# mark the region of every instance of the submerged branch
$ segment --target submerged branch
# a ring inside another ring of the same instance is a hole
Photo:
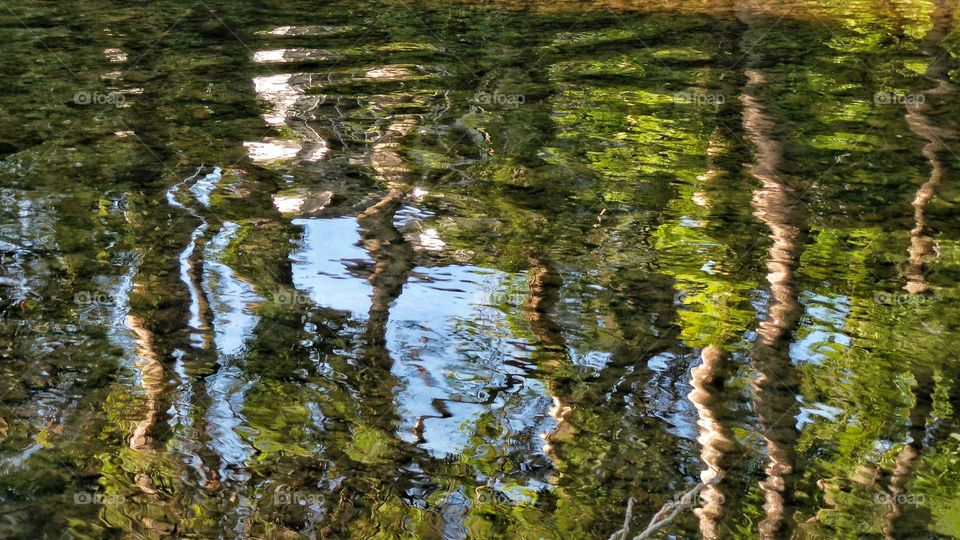
[[[646,528],[633,538],[633,540],[643,540],[651,538],[653,534],[670,524],[683,512],[694,508],[694,501],[699,493],[706,487],[716,485],[723,477],[719,474],[708,482],[700,482],[683,494],[678,499],[665,503],[658,512],[654,514]],[[632,496],[628,501],[623,528],[613,533],[608,540],[627,540],[629,532],[629,523],[632,519],[633,500]]]

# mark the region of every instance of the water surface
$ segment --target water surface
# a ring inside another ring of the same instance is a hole
[[[960,538],[960,326],[960,191],[955,183],[960,74],[955,0],[627,1],[480,2],[164,0],[143,5],[89,0],[11,4],[0,9],[0,261],[0,538],[605,538],[621,527],[630,497],[634,535],[665,504],[702,481],[710,484],[663,534],[680,538]]]

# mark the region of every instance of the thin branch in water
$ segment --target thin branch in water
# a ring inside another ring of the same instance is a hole
[[[628,500],[623,527],[611,535],[608,540],[626,540],[627,535],[629,532],[629,524],[632,518],[632,511],[635,498],[631,497]]]
[[[662,506],[660,510],[654,514],[646,528],[636,536],[632,540],[645,540],[651,538],[653,534],[673,522],[678,515],[694,506],[693,502],[699,492],[708,486],[716,485],[723,477],[719,474],[707,482],[701,482],[686,492],[677,500],[668,502]],[[632,496],[628,501],[625,520],[622,528],[611,535],[608,540],[626,540],[629,532],[629,522],[631,521],[634,500]]]

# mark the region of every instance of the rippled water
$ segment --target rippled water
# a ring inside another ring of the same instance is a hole
[[[631,534],[638,534],[660,508],[703,480],[709,486],[660,534],[682,538],[960,538],[960,327],[960,198],[955,151],[960,110],[956,0],[426,2],[341,0],[321,4],[299,0],[114,2],[0,3],[0,370],[0,538],[605,538],[621,527],[632,497]]]

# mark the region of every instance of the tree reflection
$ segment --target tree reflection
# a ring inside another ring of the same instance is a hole
[[[769,119],[759,98],[754,93],[766,83],[762,71],[747,70],[747,92],[742,95],[744,129],[756,150],[756,161],[749,171],[762,184],[753,194],[754,215],[769,227],[772,242],[766,263],[771,297],[765,318],[761,321],[752,357],[759,374],[754,382],[755,404],[767,446],[766,479],[759,484],[764,493],[765,518],[759,525],[759,534],[766,539],[782,535],[781,528],[791,528],[796,460],[795,449],[798,433],[794,425],[799,409],[796,399],[798,382],[789,353],[790,336],[800,319],[801,311],[794,275],[803,241],[793,209],[797,203],[789,188],[780,177],[782,151],[772,132],[774,125]]]

